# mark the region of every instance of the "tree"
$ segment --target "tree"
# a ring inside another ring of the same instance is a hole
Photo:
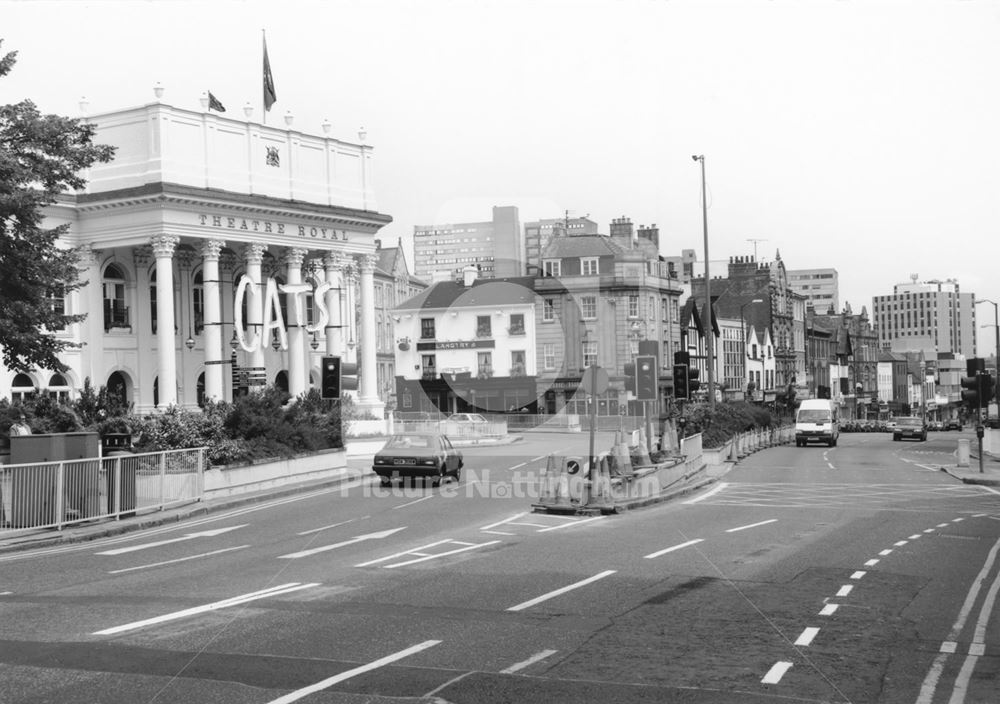
[[[83,320],[87,314],[66,315],[56,301],[87,283],[80,281],[74,251],[57,247],[59,237],[67,231],[68,224],[48,229],[42,227],[45,207],[54,204],[60,194],[84,187],[86,182],[80,173],[97,162],[109,162],[114,154],[114,146],[93,144],[95,126],[57,115],[42,115],[29,99],[19,103],[0,106],[0,273],[0,345],[5,366],[16,371],[28,371],[34,367],[62,372],[68,369],[59,359],[59,352],[75,344],[57,337],[54,333],[69,324]],[[8,74],[16,62],[16,51],[0,56],[0,79]]]

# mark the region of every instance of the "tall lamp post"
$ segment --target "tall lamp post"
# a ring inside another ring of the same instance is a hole
[[[995,359],[997,367],[994,380],[996,386],[994,398],[998,404],[998,410],[1000,410],[1000,323],[998,323],[998,306],[997,302],[987,299],[979,299],[974,301],[974,305],[982,303],[989,303],[993,305],[994,309],[995,347]]]
[[[747,333],[744,321],[744,310],[746,306],[753,304],[762,303],[764,299],[756,298],[741,304],[740,309],[741,334],[742,338],[742,370],[743,382],[747,382],[747,368],[746,361],[749,357],[746,344],[747,340]]]
[[[692,159],[701,165],[702,198],[703,210],[703,226],[705,269],[705,285],[704,308],[708,318],[707,323],[703,322],[706,326],[706,353],[707,371],[706,375],[709,406],[713,410],[715,403],[714,380],[714,362],[712,317],[710,283],[707,216],[706,182],[705,175],[705,155],[693,155]]]

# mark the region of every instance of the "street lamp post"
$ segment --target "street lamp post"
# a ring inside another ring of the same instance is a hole
[[[746,344],[747,340],[747,333],[744,321],[744,310],[747,305],[762,303],[764,299],[756,298],[741,304],[740,309],[741,335],[742,339],[742,352],[741,356],[742,360],[742,374],[744,385],[747,381],[747,368],[746,361],[749,357]]]
[[[709,406],[713,410],[715,405],[714,382],[714,364],[712,316],[710,284],[707,215],[706,185],[705,172],[705,155],[693,155],[692,159],[701,165],[702,196],[703,212],[703,227],[705,267],[705,285],[704,308],[708,319],[707,324],[704,320],[702,325],[706,325],[706,353],[707,371],[706,375]]]
[[[998,404],[998,410],[1000,410],[1000,323],[998,323],[998,306],[997,302],[987,299],[974,300],[974,305],[981,303],[989,303],[993,305],[994,309],[995,347],[996,372],[994,381],[996,386],[994,398]]]

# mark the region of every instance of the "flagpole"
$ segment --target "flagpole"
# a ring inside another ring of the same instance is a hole
[[[263,88],[261,92],[262,100],[262,124],[266,126],[266,116],[267,112],[265,98]],[[266,55],[266,33],[264,28],[262,28],[262,67],[264,62],[264,58]]]

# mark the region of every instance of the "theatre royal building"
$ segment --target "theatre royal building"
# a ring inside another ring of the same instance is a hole
[[[26,374],[0,368],[0,397],[18,399],[34,393],[74,398],[88,378],[94,387],[104,386],[143,414],[172,406],[196,408],[207,399],[227,400],[255,385],[276,384],[296,396],[319,384],[322,356],[335,355],[359,365],[358,406],[382,418],[383,405],[377,394],[373,275],[376,264],[376,233],[392,219],[376,210],[373,186],[373,151],[360,131],[357,142],[334,138],[327,122],[310,132],[285,116],[280,125],[264,124],[247,109],[243,120],[206,111],[170,106],[157,87],[155,101],[139,107],[84,117],[97,127],[95,142],[117,147],[113,161],[90,168],[85,190],[64,194],[46,213],[45,227],[69,224],[60,245],[76,252],[84,286],[52,302],[69,314],[85,313],[87,318],[55,333],[77,345],[61,353],[69,372],[60,374],[38,369]]]

